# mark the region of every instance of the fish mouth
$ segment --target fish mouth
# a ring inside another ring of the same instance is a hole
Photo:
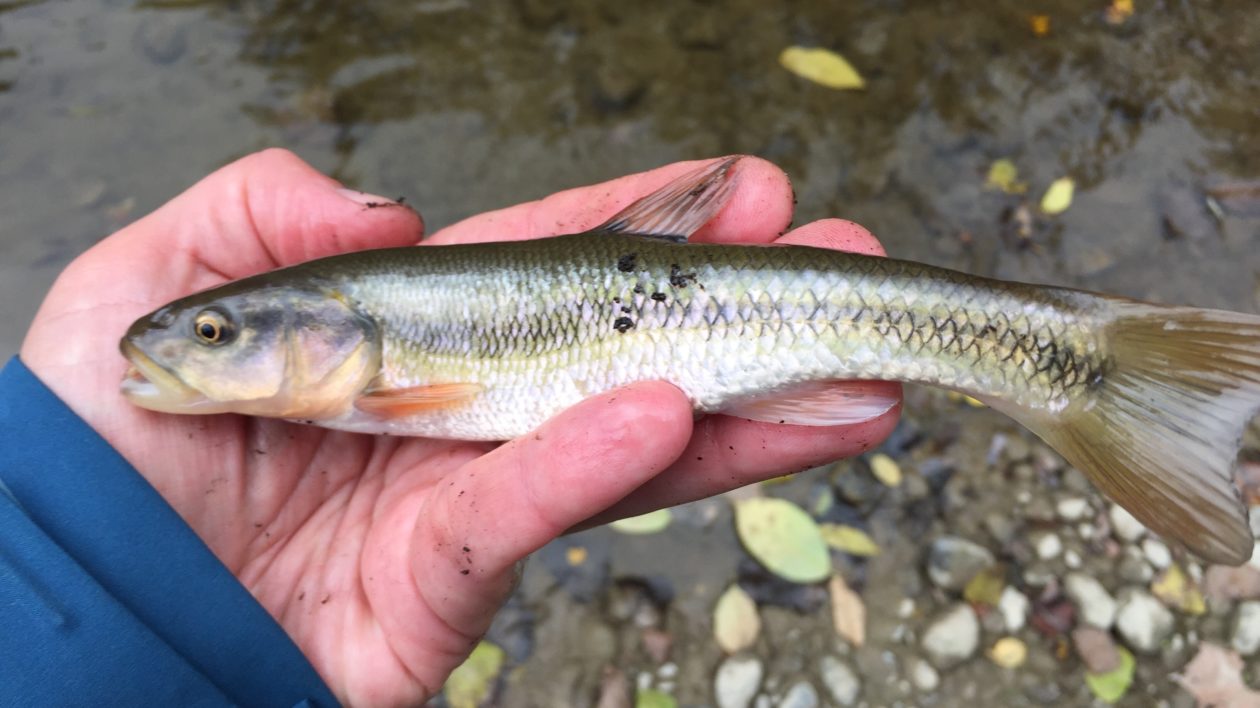
[[[137,406],[151,410],[170,413],[187,413],[208,401],[205,395],[186,384],[174,374],[161,366],[130,341],[122,341],[121,351],[131,364],[123,378],[120,387],[123,396]]]

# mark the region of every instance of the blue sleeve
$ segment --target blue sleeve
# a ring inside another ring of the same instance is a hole
[[[288,636],[161,497],[134,469],[15,358],[0,373],[0,705],[335,706],[336,700]]]

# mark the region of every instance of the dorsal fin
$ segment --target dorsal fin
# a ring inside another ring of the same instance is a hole
[[[732,169],[743,156],[731,156],[690,172],[631,204],[592,232],[606,232],[646,236],[683,244],[695,232],[714,217],[725,205],[734,191],[736,181]]]

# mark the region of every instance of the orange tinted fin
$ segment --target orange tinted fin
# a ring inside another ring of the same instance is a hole
[[[457,407],[468,402],[485,388],[479,384],[471,383],[443,383],[425,385],[401,389],[371,391],[358,398],[355,403],[356,408],[364,412],[386,419],[398,418]]]
[[[715,217],[726,204],[733,193],[736,181],[732,169],[742,156],[733,156],[712,163],[682,176],[631,204],[602,225],[591,231],[640,235],[681,243],[686,242],[689,236]]]
[[[892,409],[901,399],[900,383],[880,381],[821,381],[797,385],[765,396],[740,402],[722,411],[725,414],[758,421],[813,426],[827,426],[858,423],[873,419]]]

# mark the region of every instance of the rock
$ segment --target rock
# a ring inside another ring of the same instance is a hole
[[[135,43],[149,60],[158,65],[168,65],[174,63],[184,55],[188,46],[186,28],[165,16],[151,15],[142,21],[136,32]]]
[[[1112,504],[1109,509],[1109,517],[1113,532],[1119,540],[1132,543],[1138,541],[1146,532],[1145,526],[1121,506]]]
[[[1003,620],[1004,626],[1007,632],[1013,633],[1018,631],[1025,625],[1030,607],[1030,602],[1024,594],[1010,586],[1006,586],[1000,595],[997,608]]]
[[[934,619],[923,634],[922,645],[929,658],[937,668],[946,669],[963,662],[974,654],[979,644],[979,623],[970,605],[961,603],[954,605]]]
[[[1090,674],[1105,674],[1119,667],[1122,660],[1119,651],[1109,633],[1093,627],[1083,626],[1073,630],[1071,635],[1074,647]]]
[[[1053,533],[1044,533],[1036,536],[1033,542],[1038,557],[1043,560],[1050,560],[1059,556],[1063,548],[1062,543],[1058,535]]]
[[[921,691],[927,692],[934,691],[939,685],[939,674],[928,661],[921,659],[915,659],[911,671],[911,680],[915,687]]]
[[[1128,646],[1138,652],[1148,654],[1157,652],[1174,629],[1174,616],[1160,601],[1142,589],[1130,589],[1121,594],[1116,615],[1116,623],[1119,634]]]
[[[1011,542],[1015,537],[1017,528],[1009,514],[1003,513],[992,513],[985,516],[983,520],[983,524],[986,530],[1000,545],[1004,546]]]
[[[1208,599],[1217,602],[1228,602],[1236,600],[1247,600],[1260,599],[1260,570],[1250,564],[1235,568],[1224,566],[1212,566],[1207,569],[1203,583],[1203,592]]]
[[[1058,501],[1056,505],[1056,511],[1060,519],[1067,521],[1078,521],[1090,515],[1091,510],[1087,499],[1079,497],[1066,497]]]
[[[1247,601],[1239,604],[1231,633],[1231,646],[1243,656],[1250,656],[1260,650],[1260,601]]]
[[[992,553],[984,547],[965,539],[954,536],[945,536],[934,540],[929,552],[927,570],[929,577],[935,585],[947,590],[959,591],[966,587],[967,583],[979,573],[995,565],[996,561]]]
[[[1117,606],[1114,599],[1096,579],[1083,573],[1073,572],[1066,576],[1064,588],[1066,593],[1075,603],[1082,620],[1091,625],[1105,630],[1110,628],[1115,621]]]
[[[761,661],[754,657],[729,657],[719,666],[715,678],[715,697],[719,708],[748,708],[759,689],[763,674],[763,667]]]
[[[992,646],[989,652],[990,659],[997,665],[1003,668],[1013,669],[1023,665],[1029,653],[1027,647],[1019,638],[1007,636],[1000,639]]]
[[[816,708],[819,704],[819,697],[813,685],[807,681],[799,681],[791,686],[779,703],[779,708]]]
[[[1154,538],[1146,538],[1141,545],[1144,554],[1152,566],[1157,569],[1164,569],[1170,566],[1172,562],[1171,553],[1166,545],[1162,542]]]
[[[1070,569],[1078,569],[1083,565],[1083,560],[1078,552],[1074,549],[1069,549],[1064,552],[1064,564]]]
[[[1121,579],[1129,583],[1140,585],[1148,585],[1154,576],[1154,572],[1139,549],[1132,546],[1125,548],[1117,565],[1117,572]]]
[[[850,666],[834,656],[824,655],[819,662],[819,668],[822,680],[833,700],[843,706],[849,706],[855,703],[860,692],[861,684],[857,675]]]

